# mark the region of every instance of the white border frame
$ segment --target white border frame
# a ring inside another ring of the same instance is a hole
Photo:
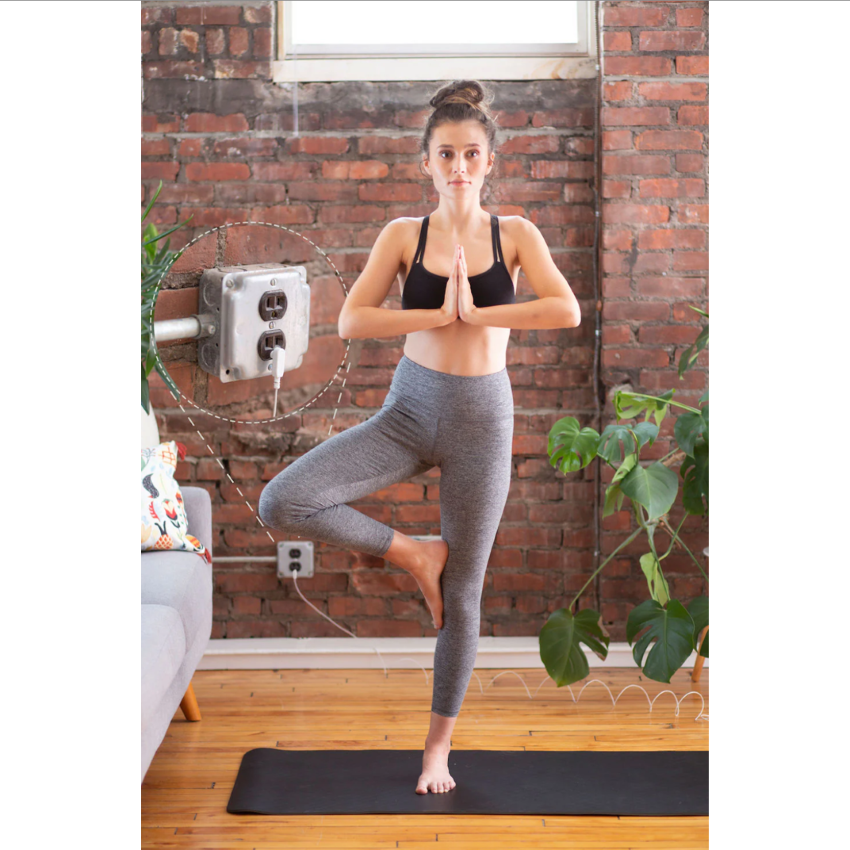
[[[529,45],[497,45],[498,53],[484,54],[479,45],[452,45],[450,50],[436,45],[416,45],[419,50],[441,50],[440,54],[379,53],[380,46],[361,45],[356,51],[322,56],[310,53],[290,58],[291,7],[287,0],[277,0],[277,31],[276,58],[272,61],[273,83],[356,81],[397,81],[462,79],[515,80],[591,78],[598,73],[598,58],[595,54],[594,26],[595,4],[589,0],[578,0],[579,39],[574,48],[564,52],[561,45],[542,44],[534,55],[528,56]],[[321,52],[332,50],[326,46]]]

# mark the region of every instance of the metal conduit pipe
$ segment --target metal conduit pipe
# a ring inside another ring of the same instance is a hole
[[[157,343],[181,339],[198,339],[213,335],[215,329],[213,314],[197,314],[185,318],[166,320],[154,322],[154,337]]]

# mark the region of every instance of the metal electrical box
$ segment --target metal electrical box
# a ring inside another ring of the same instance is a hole
[[[310,313],[310,288],[306,281],[306,269],[302,266],[282,266],[275,263],[233,266],[206,270],[202,275],[199,294],[199,313],[214,316],[214,333],[198,341],[198,361],[201,368],[225,382],[263,377],[271,373],[271,352],[280,344],[286,349],[285,367],[287,373],[300,366],[309,343]]]

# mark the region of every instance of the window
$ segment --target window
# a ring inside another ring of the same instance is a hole
[[[403,0],[396,2],[383,0],[282,0],[278,1],[277,58],[274,64],[275,82],[360,80],[379,81],[475,78],[494,80],[560,79],[596,76],[594,25],[595,4],[586,0]]]

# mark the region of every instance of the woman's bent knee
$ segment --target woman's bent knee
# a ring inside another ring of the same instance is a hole
[[[281,530],[295,526],[310,515],[310,511],[300,504],[295,494],[290,492],[273,478],[265,487],[261,493],[258,504],[258,515],[265,525]]]

